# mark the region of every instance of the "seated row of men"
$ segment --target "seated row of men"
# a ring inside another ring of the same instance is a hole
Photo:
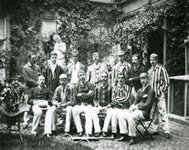
[[[149,85],[148,80],[148,73],[140,73],[140,79],[142,86],[142,88],[138,90],[136,98],[131,94],[132,88],[125,83],[125,77],[123,73],[118,73],[116,85],[112,87],[108,81],[108,72],[101,72],[100,83],[96,87],[86,80],[86,75],[84,71],[80,69],[79,74],[79,80],[77,84],[73,86],[68,83],[68,78],[66,74],[61,74],[59,77],[59,81],[60,85],[56,89],[51,99],[51,93],[45,85],[45,80],[44,76],[38,76],[38,86],[31,89],[29,96],[29,102],[32,106],[32,110],[34,114],[32,126],[32,134],[35,134],[44,110],[46,111],[45,117],[44,134],[49,137],[56,129],[56,113],[59,111],[66,113],[65,122],[65,132],[69,134],[71,127],[71,121],[72,117],[77,130],[78,136],[83,136],[84,134],[87,136],[91,136],[93,132],[93,126],[94,128],[94,136],[98,137],[102,133],[103,136],[107,136],[107,132],[111,124],[112,134],[114,136],[118,133],[117,128],[118,126],[121,136],[121,140],[130,137],[130,144],[134,144],[136,135],[136,121],[142,119],[148,118],[150,114],[151,107],[155,98],[155,93],[151,86]],[[101,129],[98,113],[105,113],[106,115],[103,126]],[[84,113],[85,117],[85,126],[83,130],[81,119],[79,114]]]

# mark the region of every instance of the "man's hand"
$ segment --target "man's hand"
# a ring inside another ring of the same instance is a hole
[[[78,93],[77,96],[79,97],[84,96],[84,93]]]
[[[109,104],[105,107],[107,108],[111,108],[111,104]]]
[[[129,111],[132,112],[136,110],[138,108],[136,104],[135,106],[134,104],[130,106]]]
[[[131,81],[134,79],[132,78],[127,79],[130,81]]]

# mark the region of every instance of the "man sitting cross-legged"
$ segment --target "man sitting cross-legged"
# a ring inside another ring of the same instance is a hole
[[[118,81],[115,87],[113,88],[112,93],[112,102],[108,105],[109,109],[107,111],[107,115],[105,119],[104,124],[102,131],[103,131],[103,136],[106,136],[107,131],[108,133],[108,128],[111,121],[112,131],[114,138],[117,133],[118,115],[121,110],[122,112],[122,109],[128,109],[131,104],[131,87],[125,84],[125,80],[124,75],[123,73],[119,73],[117,79]]]
[[[45,77],[41,75],[41,76],[38,77],[38,86],[31,89],[29,96],[29,98],[28,103],[32,105],[32,110],[34,115],[33,118],[32,129],[31,133],[35,135],[37,134],[36,130],[38,126],[43,113],[43,110],[46,111],[45,118],[44,134],[48,136],[50,136],[51,133],[52,135],[52,131],[55,131],[55,113],[56,107],[52,105],[51,96],[52,92],[46,87],[45,82]]]
[[[73,88],[68,83],[68,78],[66,74],[61,74],[59,77],[59,82],[60,84],[56,89],[54,93],[53,100],[53,104],[57,106],[57,111],[62,111],[66,112],[65,129],[65,133],[69,133],[70,132],[70,128],[72,113],[72,107],[74,104]],[[59,121],[60,122],[62,120],[59,120]],[[59,119],[61,118],[57,118]]]
[[[135,102],[129,109],[129,114],[127,113],[126,115],[124,111],[120,113],[118,117],[119,121],[120,129],[120,133],[126,137],[129,135],[130,139],[130,145],[136,143],[135,136],[136,138],[136,121],[141,120],[142,120],[149,117],[151,110],[155,97],[155,93],[151,86],[149,84],[148,78],[148,74],[146,73],[141,73],[140,75],[140,79],[142,86],[142,88],[138,90]],[[127,125],[128,122],[128,127]],[[126,122],[127,120],[127,124]]]
[[[87,136],[90,136],[92,133],[92,118],[91,113],[93,102],[94,86],[90,84],[90,83],[85,80],[85,76],[86,76],[84,71],[82,70],[80,70],[79,73],[79,81],[75,88],[76,102],[77,105],[74,106],[72,111],[73,115],[73,119],[76,126],[77,131],[79,136],[82,136],[83,134],[83,130],[80,117],[80,114],[83,113],[85,114],[85,131]],[[101,131],[96,131],[99,132]]]

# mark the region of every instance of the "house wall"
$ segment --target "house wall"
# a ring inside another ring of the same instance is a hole
[[[8,50],[10,45],[9,42],[10,32],[10,28],[9,17],[7,16],[0,16],[0,51],[3,50],[7,49],[8,47]]]
[[[126,15],[126,13],[130,13],[131,12],[142,8],[147,5],[156,5],[164,2],[171,1],[169,0],[128,0],[123,3],[119,5],[122,9],[122,10]]]

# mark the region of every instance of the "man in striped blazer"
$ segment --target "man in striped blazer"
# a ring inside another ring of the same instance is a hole
[[[115,137],[116,139],[117,132],[118,118],[118,114],[124,109],[128,109],[130,107],[131,103],[131,87],[125,84],[125,77],[123,73],[119,73],[118,72],[117,85],[113,87],[112,94],[112,102],[106,107],[108,107],[107,114],[105,119],[104,124],[102,131],[103,131],[103,136],[106,136],[107,131],[108,133],[108,128],[111,122],[112,131],[114,139]]]
[[[93,64],[88,67],[86,77],[87,79],[86,80],[90,82],[92,84],[97,85],[100,81],[100,79],[102,72],[108,72],[108,70],[105,64],[101,63],[99,59],[99,54],[100,53],[97,52],[93,53],[92,57],[93,59]]]
[[[161,127],[164,133],[166,138],[170,138],[170,134],[168,120],[168,116],[166,108],[166,94],[169,84],[169,77],[166,69],[160,64],[158,64],[158,55],[154,53],[150,55],[150,61],[151,67],[148,71],[150,83],[151,87],[153,88],[155,92],[155,96],[158,100],[158,107],[157,111],[156,120],[154,123],[154,132],[158,132],[158,128],[160,128]],[[159,124],[156,123],[159,121]]]

